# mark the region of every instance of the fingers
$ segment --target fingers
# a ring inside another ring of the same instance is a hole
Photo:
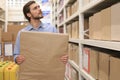
[[[21,55],[17,56],[16,60],[17,64],[19,64],[23,63],[23,62],[25,59],[25,57]]]
[[[67,63],[68,59],[68,55],[65,55],[61,57],[60,59],[65,65]]]

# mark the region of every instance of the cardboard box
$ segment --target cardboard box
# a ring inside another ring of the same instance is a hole
[[[110,71],[110,55],[102,52],[99,52],[99,80],[109,80],[109,76],[110,72],[109,69]]]
[[[102,11],[95,14],[94,13],[93,19],[90,20],[90,17],[89,19],[90,23],[89,21],[90,28],[89,32],[90,30],[90,38],[93,39],[105,40],[109,40],[120,41],[120,36],[117,34],[120,34],[120,33],[119,29],[120,31],[119,24],[120,26],[119,20],[120,22],[120,17],[116,15],[119,15],[120,13],[119,9],[120,7],[120,3],[118,3],[110,7],[103,10]]]
[[[90,74],[94,79],[98,79],[98,66],[99,68],[98,64],[99,66],[99,61],[98,56],[99,58],[99,52],[93,49],[91,49],[90,52]]]
[[[119,80],[120,78],[120,58],[112,57],[110,57],[110,79],[108,80]]]
[[[66,30],[69,36],[69,38],[72,38],[72,25],[70,24],[68,25],[67,26],[67,30]]]
[[[95,39],[101,40],[101,38],[103,35],[101,33],[101,13],[100,12],[95,14],[94,13],[93,19],[93,23],[92,21],[93,25],[92,23],[93,26],[92,29],[94,29],[89,31],[93,31],[92,37],[93,36],[92,38]],[[91,29],[92,28],[90,28],[90,29]]]
[[[66,8],[66,14],[67,12],[66,17],[67,18],[69,18],[71,15],[71,6],[70,6]]]
[[[118,3],[114,5],[111,7],[111,32],[112,30],[111,34],[112,40],[115,40],[120,41],[120,34],[119,36],[120,32],[120,16],[118,16],[120,13],[120,9],[119,11],[120,7],[120,3]]]
[[[72,60],[73,58],[73,44],[71,43],[70,42],[68,46],[69,52],[68,50],[69,59]]]
[[[80,61],[79,56],[79,46],[77,44],[73,44],[72,55],[73,56],[72,59],[78,66],[79,64],[79,59]]]
[[[8,25],[7,30],[7,32],[17,32],[21,30],[23,28],[27,26],[25,25]]]
[[[93,39],[93,35],[92,37],[94,31],[93,30],[93,25],[94,27],[93,23],[94,19],[93,21],[93,16],[92,16],[90,17],[89,18],[89,38],[92,39]]]
[[[12,33],[8,32],[2,32],[2,42],[12,42],[12,37],[13,37]]]
[[[72,23],[72,38],[77,39],[79,38],[79,21],[76,21]]]
[[[107,8],[105,9],[100,12],[101,14],[101,19],[102,17],[101,22],[101,30],[100,28],[101,32],[101,36],[102,34],[101,39],[104,40],[111,40],[111,31],[112,33],[111,26],[111,16],[110,18],[111,14],[110,15],[111,11],[111,8]],[[100,26],[99,25],[99,27],[100,27]]]
[[[26,60],[20,65],[20,75],[19,80],[64,80],[65,72],[65,64],[62,63],[60,59],[61,57],[62,56],[68,53],[68,35],[64,34],[54,33],[50,33],[34,32],[23,32],[21,33],[20,44],[21,45],[20,47],[21,55],[25,56]]]

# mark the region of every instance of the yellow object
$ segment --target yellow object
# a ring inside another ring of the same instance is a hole
[[[19,66],[18,65],[14,63],[15,64],[12,64],[5,68],[4,75],[4,80],[18,80],[18,76]]]
[[[6,61],[5,62],[1,62],[0,65],[0,80],[4,80],[4,78],[3,77],[5,76],[3,76],[5,67],[6,67],[12,62]]]

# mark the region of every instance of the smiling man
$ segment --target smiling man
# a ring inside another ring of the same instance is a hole
[[[40,20],[42,18],[43,18],[42,12],[39,5],[34,1],[29,1],[29,2],[25,4],[23,8],[23,12],[25,17],[29,22],[29,25],[24,28],[21,30],[19,32],[16,39],[16,42],[14,50],[14,59],[17,64],[20,64],[24,62],[25,58],[23,55],[20,55],[20,33],[23,31],[31,31],[46,32],[50,32],[57,33],[57,31],[55,27],[49,24],[42,23]],[[60,59],[64,64],[67,63],[68,59],[68,55],[65,55],[60,58]]]

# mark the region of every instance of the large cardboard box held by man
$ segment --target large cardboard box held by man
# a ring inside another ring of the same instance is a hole
[[[68,48],[68,35],[56,33],[50,33],[34,32],[23,32],[21,33],[20,46],[20,54],[25,56],[26,59],[25,60],[20,66],[20,71],[19,80],[64,80],[65,70],[65,64],[64,64],[60,61],[60,57],[66,54],[67,54]]]

